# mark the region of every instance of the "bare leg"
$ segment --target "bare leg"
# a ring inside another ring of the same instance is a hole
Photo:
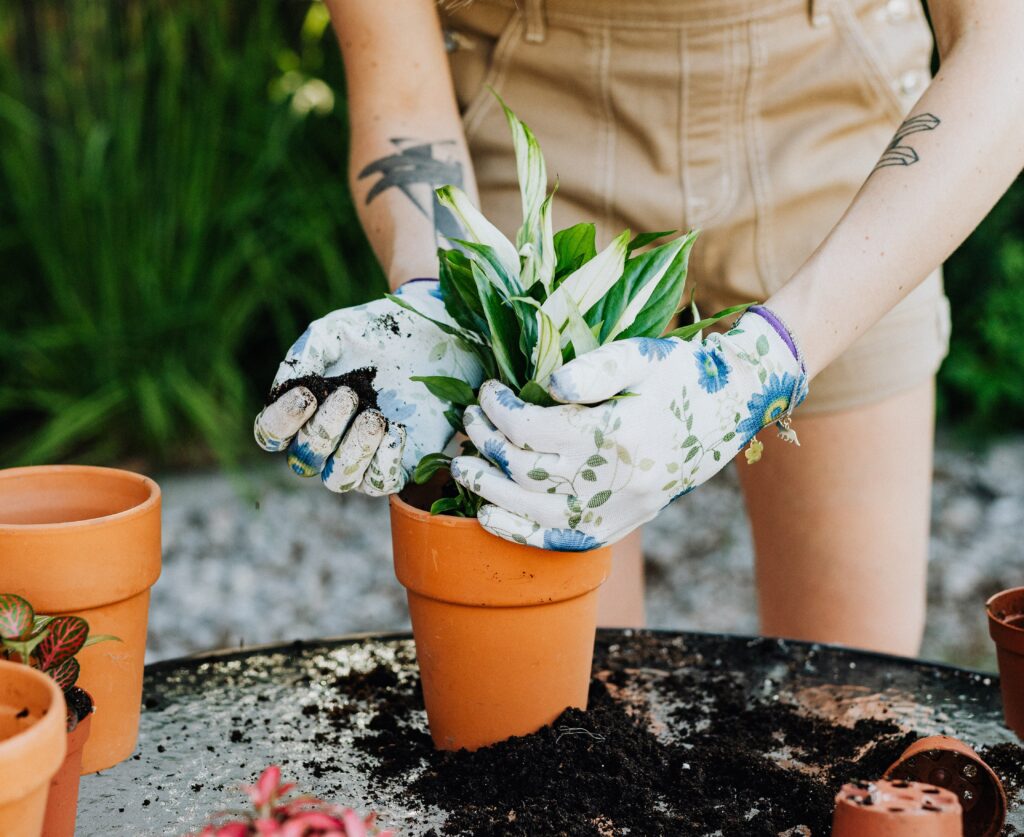
[[[598,598],[598,625],[608,627],[643,627],[646,623],[644,599],[644,573],[641,530],[637,530],[613,546],[613,558],[611,575],[599,591]]]
[[[930,381],[882,402],[848,411],[794,418],[802,447],[792,447],[778,439],[771,428],[759,434],[765,445],[763,461],[750,466],[741,458],[736,461],[754,534],[761,627],[766,635],[836,643],[906,655],[918,654],[924,626],[934,423],[934,381]]]

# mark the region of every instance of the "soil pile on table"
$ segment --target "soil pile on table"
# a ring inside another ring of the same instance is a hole
[[[502,835],[700,835],[720,833],[724,837],[829,834],[834,795],[844,782],[878,778],[917,736],[889,721],[865,718],[848,727],[779,698],[770,681],[751,685],[720,661],[699,659],[638,633],[635,648],[597,648],[588,711],[567,710],[548,728],[474,752],[437,752],[422,728],[422,697],[417,680],[402,680],[380,668],[339,678],[337,688],[347,699],[325,710],[336,729],[352,729],[352,697],[375,713],[356,741],[380,799],[381,811],[390,798],[412,807],[437,807],[448,814],[441,834]],[[983,753],[1000,773],[1024,765],[1024,748],[1002,744]]]

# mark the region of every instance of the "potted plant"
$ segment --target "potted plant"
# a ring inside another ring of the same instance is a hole
[[[225,813],[217,817],[218,822],[209,824],[200,832],[191,837],[299,837],[393,837],[394,832],[377,830],[375,826],[375,813],[362,818],[352,809],[334,805],[312,797],[304,796],[287,798],[296,785],[282,783],[280,768],[275,765],[265,769],[255,784],[244,788],[254,809],[240,814]]]
[[[487,534],[475,519],[483,501],[471,491],[444,477],[452,457],[436,452],[420,461],[412,480],[423,487],[443,485],[441,496],[408,491],[390,501],[396,575],[407,591],[431,734],[440,749],[474,748],[538,729],[568,707],[586,708],[596,622],[596,592],[609,572],[611,551],[574,527],[601,515],[601,493],[571,511],[568,528],[553,531],[544,551]],[[615,339],[664,337],[682,298],[695,231],[642,251],[673,232],[622,233],[598,253],[594,225],[583,223],[554,233],[543,155],[532,132],[502,103],[513,137],[524,219],[513,244],[473,206],[467,195],[453,185],[436,190],[437,198],[460,223],[464,236],[439,252],[439,292],[453,324],[431,320],[478,359],[487,379],[499,380],[523,401],[545,406],[555,404],[546,390],[552,373],[564,363]],[[477,392],[468,381],[436,376],[414,378],[451,406],[446,415],[456,431],[464,430],[464,410],[477,402]],[[668,334],[689,340],[703,328],[748,306],[738,306],[701,321],[693,308],[695,323]],[[625,454],[605,439],[597,440],[591,468]],[[485,449],[479,453],[503,468],[501,450]],[[394,295],[393,302],[425,317],[406,297]],[[478,453],[469,441],[462,442],[463,453]]]
[[[61,690],[53,679],[27,666],[0,659],[0,833],[7,837],[38,837],[41,832],[50,782],[64,759],[67,742],[64,699]]]
[[[90,635],[88,623],[78,616],[38,616],[29,602],[19,595],[0,593],[0,658],[35,668],[51,678],[62,691],[65,711],[66,751],[59,768],[50,782],[42,834],[46,837],[73,837],[74,833],[83,747],[88,740],[94,703],[89,693],[76,685],[81,667],[75,656],[85,648],[103,641],[116,640],[114,636]]]
[[[161,572],[160,490],[154,480],[125,470],[87,466],[53,465],[0,470],[0,588],[30,600],[40,614],[82,616],[96,632],[116,635],[122,641],[87,648],[78,655],[81,671],[79,683],[104,710],[93,721],[90,736],[83,753],[83,774],[114,766],[134,750],[139,724],[150,590]]]

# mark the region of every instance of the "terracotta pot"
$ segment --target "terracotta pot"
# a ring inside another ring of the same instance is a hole
[[[949,790],[958,798],[963,814],[963,834],[967,837],[996,837],[1001,833],[1007,812],[1007,798],[1000,779],[969,745],[955,738],[944,736],[932,736],[920,739],[908,747],[900,757],[885,773],[885,779],[924,782]]]
[[[65,702],[61,690],[51,678],[23,664],[0,660],[0,834],[4,837],[40,837],[49,786],[64,759],[67,743]]]
[[[78,655],[82,670],[78,685],[92,694],[98,710],[83,756],[83,773],[108,768],[131,754],[137,740],[150,588],[160,574],[160,490],[153,480],[127,471],[85,466],[42,466],[0,470],[0,591],[16,593],[28,599],[40,614],[77,614],[88,620],[92,633],[116,635],[122,641],[93,644]]]
[[[990,635],[996,644],[1005,722],[1020,738],[1024,739],[1024,586],[1000,592],[989,599],[986,605]]]
[[[67,736],[67,751],[59,770],[51,780],[42,833],[42,837],[74,837],[83,750],[84,746],[90,735],[92,720],[91,711]]]
[[[884,780],[872,783],[853,783],[844,785],[837,795],[833,819],[833,837],[961,837],[962,833],[960,804],[952,792],[927,784],[900,781],[890,782]]]
[[[597,591],[610,572],[610,548],[578,553],[557,553],[511,543],[485,532],[476,520],[432,515],[392,496],[391,519],[396,575],[407,591],[428,719],[434,744],[440,749],[475,749],[513,736],[528,734],[553,721],[566,707],[586,708],[596,627]]]

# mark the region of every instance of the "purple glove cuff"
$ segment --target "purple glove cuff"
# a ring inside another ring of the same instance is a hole
[[[756,314],[769,323],[778,334],[793,354],[794,358],[798,361],[801,371],[806,375],[806,369],[803,357],[792,334],[782,321],[771,311],[764,306],[754,305],[749,308],[748,312]]]

